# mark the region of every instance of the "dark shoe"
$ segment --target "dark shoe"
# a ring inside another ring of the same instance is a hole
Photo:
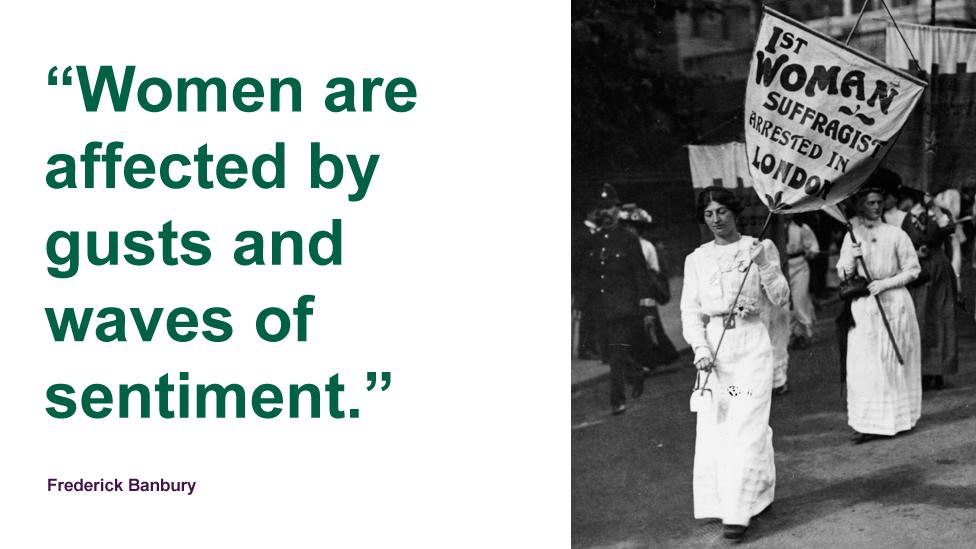
[[[880,438],[882,436],[873,434],[866,433],[862,433],[855,431],[851,436],[850,440],[856,445],[871,441]]]
[[[930,390],[934,387],[934,376],[928,375],[922,375],[922,392]]]
[[[780,396],[785,395],[788,391],[788,384],[783,383],[785,384],[781,386],[773,389],[772,391],[772,395],[775,396]]]
[[[945,387],[944,378],[942,375],[933,376],[933,380],[932,382],[931,389],[936,390],[941,390]]]
[[[612,415],[620,415],[626,412],[626,405],[624,404],[620,404],[618,405],[613,407],[612,411]]]
[[[723,524],[723,537],[727,539],[736,540],[742,540],[748,527],[743,525]]]

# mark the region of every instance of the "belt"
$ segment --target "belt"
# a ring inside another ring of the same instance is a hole
[[[745,317],[741,317],[736,315],[721,314],[719,315],[712,315],[708,316],[708,323],[710,324],[713,320],[721,322],[726,329],[735,329],[739,325],[751,324],[762,319],[759,314],[751,315]]]
[[[790,259],[798,257],[802,257],[806,254],[805,253],[804,251],[798,251],[800,252],[796,252],[788,254],[788,258]]]
[[[738,320],[735,315],[723,314],[717,315],[710,316],[708,320],[709,324],[714,320],[721,321],[722,325],[727,329],[734,329]]]

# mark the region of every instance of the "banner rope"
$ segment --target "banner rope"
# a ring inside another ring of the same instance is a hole
[[[704,138],[709,136],[733,122],[740,119],[742,115],[739,112],[730,118],[701,134],[696,135],[694,144],[699,144]]]
[[[901,38],[914,62],[917,70],[923,70],[919,62],[915,56],[907,41],[902,33],[885,0],[881,0],[882,5],[887,13],[895,28]]]
[[[864,14],[866,10],[867,5],[870,0],[864,0],[860,12],[856,21],[854,25],[851,29],[847,38],[845,41],[845,45],[849,45],[850,41],[859,25]]]

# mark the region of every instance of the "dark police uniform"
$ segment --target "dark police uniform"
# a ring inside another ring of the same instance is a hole
[[[624,391],[625,379],[636,387],[643,387],[643,372],[631,355],[631,340],[641,320],[640,300],[651,297],[651,283],[646,262],[638,238],[617,223],[614,227],[597,231],[588,241],[577,287],[578,294],[592,313],[603,340],[607,345],[607,356],[611,369],[611,406],[616,407],[625,401]]]

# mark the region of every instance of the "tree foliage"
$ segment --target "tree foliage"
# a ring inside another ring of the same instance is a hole
[[[695,134],[695,109],[690,100],[696,81],[678,74],[673,50],[675,14],[688,8],[686,0],[632,1],[608,0],[574,0],[572,14],[572,150],[574,173],[611,170],[625,171],[632,167],[650,164],[651,160],[691,140]],[[692,9],[720,9],[715,3],[699,2]]]

